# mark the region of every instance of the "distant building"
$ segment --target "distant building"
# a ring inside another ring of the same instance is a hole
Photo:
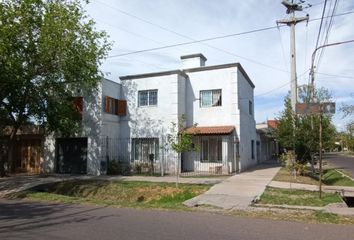
[[[257,158],[259,163],[269,160],[274,159],[280,153],[280,149],[279,144],[276,140],[274,135],[274,131],[277,127],[278,125],[278,121],[276,120],[269,120],[265,123],[262,123],[256,124],[257,134]]]

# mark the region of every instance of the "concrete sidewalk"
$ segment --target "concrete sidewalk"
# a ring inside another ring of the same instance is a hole
[[[236,209],[247,209],[254,199],[258,198],[264,191],[267,185],[269,184],[280,168],[278,164],[271,164],[262,164],[248,171],[231,177],[220,183],[215,185],[209,190],[203,194],[184,202],[184,204],[188,206],[209,205],[227,210]]]

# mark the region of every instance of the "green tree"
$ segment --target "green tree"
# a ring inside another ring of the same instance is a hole
[[[295,151],[298,162],[303,163],[307,162],[311,160],[311,154],[319,151],[319,117],[316,115],[299,116],[294,114],[291,108],[291,104],[289,94],[284,101],[284,109],[281,113],[278,120],[279,122],[278,126],[275,132],[276,137],[282,146],[287,149]],[[325,149],[334,145],[334,137],[336,132],[335,128],[331,122],[331,116],[324,116],[323,121],[323,145]],[[323,88],[318,88],[315,92],[316,101],[321,102],[325,102],[330,101],[331,95],[327,89]],[[299,91],[300,100],[305,101],[308,95],[306,92],[307,88],[306,86]]]
[[[177,171],[176,174],[176,187],[178,187],[178,180],[180,164],[180,160],[181,154],[185,152],[196,151],[198,150],[198,147],[194,145],[193,140],[193,135],[185,131],[186,119],[184,114],[182,114],[178,119],[178,123],[172,122],[170,132],[167,136],[167,145],[168,145],[178,154],[178,158],[176,160]],[[193,127],[197,127],[197,124],[194,124]]]
[[[110,48],[105,32],[96,31],[94,27],[94,21],[87,16],[80,0],[2,0],[0,4],[0,100],[0,113],[1,121],[8,120],[7,125],[11,127],[11,131],[8,149],[8,161],[11,162],[15,143],[14,138],[18,129],[25,124],[39,124],[45,127],[47,133],[57,131],[64,135],[69,135],[78,130],[80,126],[77,120],[77,112],[73,106],[71,97],[75,90],[80,90],[84,93],[89,93],[95,89],[102,76],[99,67]]]

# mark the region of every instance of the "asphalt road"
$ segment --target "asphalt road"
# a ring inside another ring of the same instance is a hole
[[[352,177],[354,177],[354,157],[352,156],[346,156],[335,153],[327,153],[325,154],[324,155],[324,160],[328,162],[331,166],[333,166],[337,168],[340,168],[351,174]]]
[[[208,213],[160,211],[154,210],[144,210],[122,209],[79,205],[32,203],[28,202],[0,200],[0,239],[34,239],[38,240],[45,239],[55,240],[60,239],[95,239],[100,240],[127,239],[131,240],[142,239],[146,240],[167,239],[180,240],[185,239],[202,240],[245,239],[250,240],[263,239],[282,240],[299,239],[304,240],[323,239],[338,240],[343,239],[347,240],[352,238],[354,234],[354,226],[308,224],[291,222],[227,216]]]

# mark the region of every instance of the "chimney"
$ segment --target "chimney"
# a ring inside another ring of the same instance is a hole
[[[185,55],[180,57],[182,61],[182,69],[195,68],[200,67],[204,67],[207,60],[207,59],[203,54],[199,53],[197,54]]]

